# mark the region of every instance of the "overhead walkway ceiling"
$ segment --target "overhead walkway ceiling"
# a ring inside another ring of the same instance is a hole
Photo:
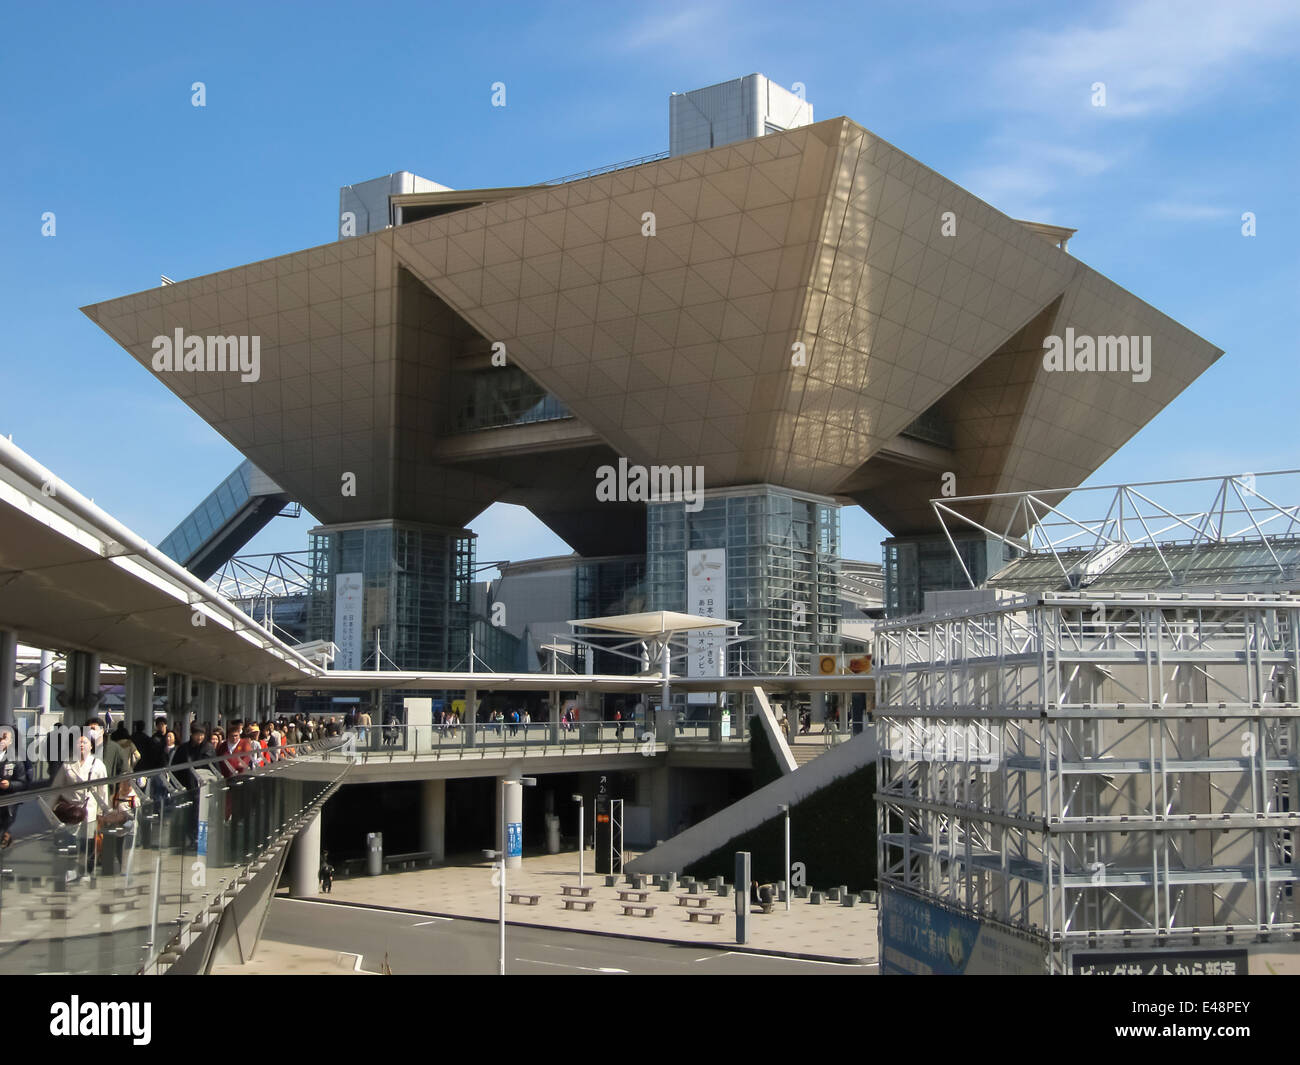
[[[150,665],[158,669],[241,683],[291,683],[310,674],[314,667],[285,644],[269,636],[260,626],[8,441],[0,439],[0,626],[16,630],[20,640],[37,646],[98,652],[106,660]]]

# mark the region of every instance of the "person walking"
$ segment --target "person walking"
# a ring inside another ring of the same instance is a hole
[[[2,726],[0,730],[0,797],[8,796],[29,789],[32,779],[32,765],[14,745],[14,732],[11,726]],[[9,847],[12,842],[11,828],[20,804],[10,804],[0,808],[0,849]]]
[[[110,812],[107,789],[103,784],[95,785],[94,781],[107,779],[104,761],[96,756],[92,730],[88,729],[78,738],[76,755],[60,766],[51,784],[55,791],[54,814],[63,825],[77,836],[78,865],[82,868],[81,876],[93,875],[96,863],[96,843],[97,829],[101,821],[107,822]]]
[[[322,852],[322,863],[319,870],[319,876],[322,893],[331,893],[334,874],[334,867],[328,862],[328,851]]]

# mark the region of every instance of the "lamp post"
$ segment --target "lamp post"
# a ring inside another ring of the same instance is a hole
[[[579,887],[584,885],[585,831],[584,820],[585,808],[582,794],[574,794],[571,799],[578,804],[579,824],[578,842],[579,846]]]
[[[513,856],[507,818],[509,805],[503,790],[509,785],[536,786],[536,778],[521,777],[517,780],[502,779],[501,784],[503,792],[501,799],[500,850],[483,850],[485,857],[492,859],[499,859],[499,954],[498,975],[505,975],[505,942],[506,870],[508,858]],[[519,837],[521,852],[522,832],[522,820],[521,818]]]
[[[790,824],[790,809],[788,805],[782,803],[778,808],[784,815],[784,847],[785,875],[784,879],[786,895],[785,906],[787,913],[791,908],[791,901],[792,887],[790,879],[791,871]]]

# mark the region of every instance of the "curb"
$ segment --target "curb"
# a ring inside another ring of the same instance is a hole
[[[524,929],[534,929],[663,944],[724,952],[741,953],[789,959],[848,965],[876,965],[879,959],[870,957],[847,957],[759,948],[741,944],[728,944],[703,943],[693,940],[681,940],[602,930],[592,930],[507,920],[507,926]],[[297,900],[290,896],[276,896],[291,901],[309,901],[343,907],[476,922],[480,923],[497,924],[499,919],[494,917],[481,917],[323,898],[318,896],[308,900]]]

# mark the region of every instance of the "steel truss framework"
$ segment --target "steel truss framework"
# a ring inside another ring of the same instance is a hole
[[[970,526],[1015,548],[1018,553],[1050,555],[1071,588],[1087,587],[1135,547],[1153,549],[1167,581],[1177,583],[1197,556],[1169,549],[1236,543],[1258,543],[1268,554],[1267,575],[1274,579],[1291,577],[1289,560],[1279,556],[1273,542],[1300,535],[1300,506],[1279,504],[1274,497],[1296,487],[1300,469],[1215,477],[935,499],[930,504],[972,587],[976,585],[957,551],[951,526]],[[962,512],[963,505],[1010,504],[1008,519],[1001,531],[989,528]],[[1199,496],[1200,510],[1181,513],[1152,497],[1188,493]],[[1103,517],[1079,518],[1064,512],[1059,501],[1070,494],[1072,509],[1082,505],[1098,513],[1097,498],[1108,499]]]
[[[312,573],[310,552],[302,551],[240,556],[233,557],[207,582],[226,598],[236,601],[259,601],[271,598],[310,594]]]
[[[997,601],[981,612],[880,623],[874,640],[878,734],[878,868],[881,881],[1034,933],[1049,943],[1053,970],[1062,972],[1073,947],[1226,942],[1233,938],[1300,939],[1294,849],[1300,801],[1297,791],[1297,676],[1300,672],[1300,596],[1055,593]]]

